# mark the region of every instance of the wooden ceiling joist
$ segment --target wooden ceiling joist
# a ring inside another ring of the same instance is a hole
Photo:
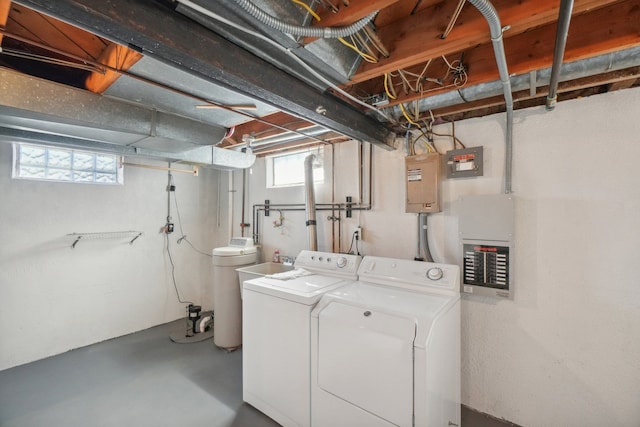
[[[66,52],[72,55],[93,60],[98,59],[108,43],[96,36],[83,30],[20,5],[14,3],[11,7],[12,11],[6,28],[12,32],[23,37]]]
[[[305,120],[294,117],[286,113],[278,112],[268,116],[262,117],[262,121],[252,121],[236,126],[232,137],[228,137],[221,146],[226,147],[243,144],[243,135],[252,135],[256,138],[264,138],[280,134],[283,130],[269,124],[272,124],[292,130],[298,130],[307,127],[313,126],[313,124]]]
[[[6,26],[8,19],[10,9],[11,5],[11,1],[9,0],[0,0],[0,27],[2,28],[6,28]],[[3,36],[3,35],[0,31],[0,45],[1,47]]]
[[[452,52],[459,52],[476,45],[490,41],[489,28],[485,19],[475,8],[467,4],[464,8],[453,30],[445,40],[440,38],[456,7],[458,2],[444,2],[423,10],[396,23],[378,29],[378,34],[384,45],[391,51],[390,58],[383,58],[376,64],[365,62],[351,79],[351,83],[359,83],[401,69],[424,63],[431,58],[439,57]],[[510,38],[536,27],[542,26],[555,22],[558,16],[559,4],[558,0],[524,0],[516,2],[509,0],[497,0],[492,3],[499,12],[502,25],[511,27],[504,34],[505,38]],[[597,9],[617,2],[613,0],[576,0],[573,11],[576,15]]]
[[[327,10],[323,10],[319,15],[322,20],[314,22],[314,26],[327,27],[336,27],[349,25],[374,12],[392,6],[400,0],[352,0],[348,6],[336,2],[336,7],[340,11],[336,13]]]
[[[568,63],[633,47],[640,46],[640,0],[629,0],[598,9],[590,13],[575,16],[572,21],[565,51],[564,62]],[[511,74],[525,74],[552,66],[555,40],[555,25],[551,24],[508,38],[504,43],[508,67]],[[491,44],[484,44],[464,51],[464,62],[468,67],[467,73],[468,77],[466,87],[497,80],[499,76]],[[426,94],[411,92],[407,94],[400,93],[397,100],[391,100],[390,105],[408,102],[424,97]],[[436,64],[433,68],[434,74],[426,73],[431,77],[437,77],[443,73],[442,65]],[[452,89],[450,88],[434,90],[427,95],[435,95]],[[378,82],[378,86],[369,90],[384,91]],[[450,60],[462,54],[448,55]]]

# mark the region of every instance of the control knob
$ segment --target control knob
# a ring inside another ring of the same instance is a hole
[[[434,281],[439,280],[443,277],[443,273],[442,269],[438,267],[433,267],[435,268],[431,268],[427,271],[426,275],[429,279]]]
[[[336,263],[338,268],[344,268],[347,264],[347,258],[343,256],[338,258]]]

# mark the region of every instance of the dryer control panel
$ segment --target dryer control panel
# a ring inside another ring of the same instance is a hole
[[[421,292],[431,292],[451,294],[459,294],[459,267],[455,265],[432,263],[419,261],[370,256],[365,256],[358,271],[359,280],[374,283],[408,289]]]

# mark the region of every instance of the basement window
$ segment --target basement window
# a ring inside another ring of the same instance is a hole
[[[24,179],[50,181],[100,184],[111,185],[123,184],[123,170],[122,163],[117,155],[70,149],[23,143],[13,143],[14,152],[12,177],[18,179]]]
[[[289,153],[270,156],[266,156],[267,188],[272,188],[298,186],[304,185],[305,178],[304,163],[307,156],[311,154],[315,154],[316,158],[313,164],[313,175],[315,183],[324,183],[323,152],[322,148],[316,149],[311,152],[307,150],[300,152]]]

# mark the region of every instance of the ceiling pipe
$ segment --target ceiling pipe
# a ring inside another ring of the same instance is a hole
[[[546,101],[546,110],[550,111],[554,109],[557,103],[557,92],[560,73],[564,55],[573,7],[573,0],[561,0],[558,22],[555,44],[553,62],[552,66],[549,90]]]
[[[500,79],[502,83],[505,101],[507,117],[505,141],[505,181],[504,194],[511,194],[512,168],[513,119],[513,100],[511,90],[511,85],[507,67],[502,35],[504,30],[501,25],[499,17],[496,10],[490,2],[485,0],[469,0],[482,14],[489,24],[496,62],[499,70]]]
[[[347,37],[354,34],[359,31],[375,17],[378,11],[376,11],[348,26],[342,27],[313,27],[292,25],[268,14],[256,6],[250,0],[236,0],[234,1],[249,14],[262,23],[281,32],[293,35],[307,37],[330,38],[340,38]]]

